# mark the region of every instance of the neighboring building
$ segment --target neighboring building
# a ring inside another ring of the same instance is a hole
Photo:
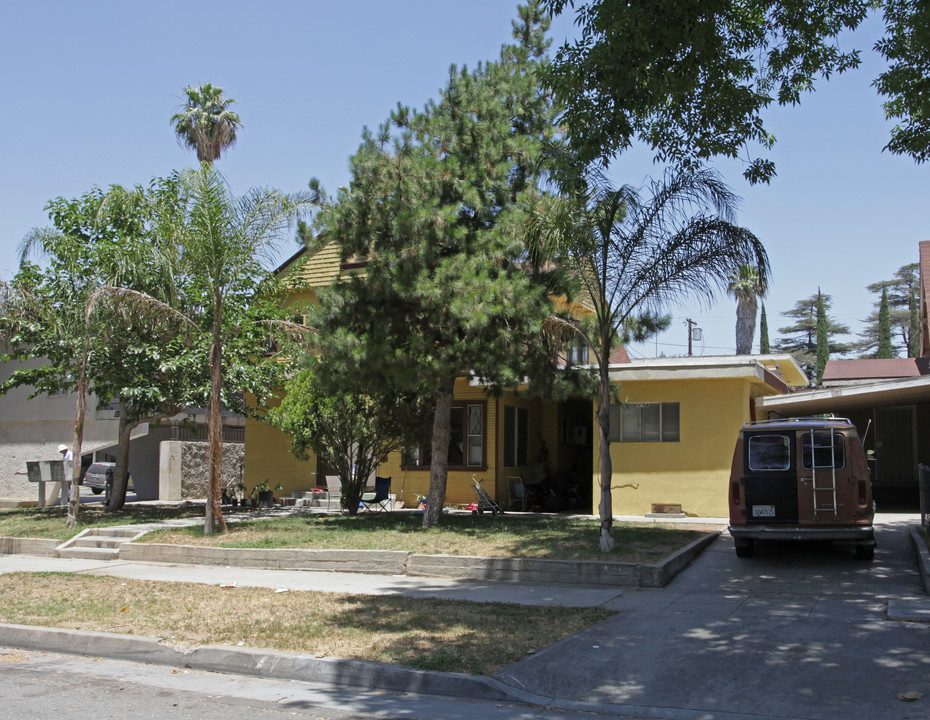
[[[56,448],[60,444],[72,445],[76,407],[76,395],[68,393],[52,396],[43,393],[29,400],[33,388],[19,387],[0,397],[0,503],[8,505],[37,502],[37,485],[28,482],[26,462],[30,461],[61,460]],[[159,498],[159,455],[161,442],[169,440],[206,440],[204,411],[200,409],[188,409],[183,413],[156,426],[143,423],[131,433],[130,466],[136,497],[143,500]],[[96,397],[90,396],[87,400],[81,463],[86,467],[94,461],[113,461],[115,457],[118,434],[118,412],[115,405],[100,407]],[[242,442],[244,434],[244,417],[224,413],[224,439]],[[17,364],[0,362],[0,383],[9,378]],[[38,361],[28,361],[37,366]]]
[[[743,423],[753,418],[756,399],[808,385],[808,379],[790,355],[666,359],[630,362],[622,348],[614,354],[611,375],[625,404],[612,409],[614,481],[614,514],[646,514],[654,504],[678,504],[687,514],[722,517],[727,515],[727,482],[737,432]],[[599,485],[594,405],[588,398],[557,402],[510,392],[493,398],[480,383],[462,377],[456,383],[447,495],[449,504],[464,504],[474,500],[473,475],[507,508],[517,500],[514,484],[521,481],[535,490],[544,507],[590,512],[597,506]],[[249,419],[246,424],[245,483],[248,489],[267,478],[284,486],[283,493],[325,486],[325,475],[332,474],[314,457],[301,463],[290,454],[286,435],[262,422]],[[429,490],[429,448],[415,448],[402,457],[395,453],[377,472],[392,477],[392,492],[408,507]],[[278,269],[280,277],[298,271],[315,287],[325,286],[359,269],[358,263],[340,264],[336,249],[330,246],[313,255],[301,252]],[[292,296],[293,303],[316,302],[313,291]],[[582,364],[588,359],[576,356],[573,361]]]

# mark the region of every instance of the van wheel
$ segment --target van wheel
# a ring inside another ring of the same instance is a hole
[[[752,539],[739,539],[734,540],[735,546],[735,550],[737,557],[743,558],[752,557],[754,554],[754,543]]]
[[[91,490],[94,495],[98,495],[102,493],[104,489],[93,487],[95,488],[91,488]]]
[[[874,559],[874,552],[875,550],[874,546],[863,544],[858,544],[856,547],[856,558],[870,561]]]

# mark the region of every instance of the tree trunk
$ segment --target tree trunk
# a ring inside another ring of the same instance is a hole
[[[204,530],[204,534],[210,534],[218,530],[225,533],[227,529],[220,505],[220,475],[222,470],[223,452],[222,420],[221,411],[222,369],[221,305],[218,299],[214,306],[214,318],[211,349],[211,389],[207,412],[209,451],[209,477]]]
[[[612,552],[615,547],[615,541],[612,535],[613,512],[611,487],[612,481],[612,464],[609,435],[610,431],[610,383],[608,367],[605,361],[600,369],[600,396],[597,416],[599,436],[600,484],[600,497],[599,506],[600,528],[599,549],[603,552]]]
[[[756,321],[757,307],[757,303],[754,298],[739,298],[737,304],[736,345],[736,355],[748,355],[752,353],[752,347]]]
[[[442,381],[435,395],[436,399],[431,448],[432,455],[431,462],[429,491],[422,526],[426,528],[437,526],[444,506],[448,473],[448,454],[451,431],[451,410],[455,380],[454,376]]]
[[[127,404],[124,399],[120,397],[119,408],[118,443],[116,457],[116,464],[111,491],[107,501],[108,511],[118,511],[124,507],[128,483],[128,465],[130,449],[130,439],[132,428],[127,421]]]
[[[70,487],[66,525],[67,529],[72,529],[76,526],[79,508],[80,496],[80,488],[79,484],[81,468],[81,453],[83,438],[85,411],[86,377],[84,369],[86,361],[86,351],[78,371],[76,415],[72,451]]]

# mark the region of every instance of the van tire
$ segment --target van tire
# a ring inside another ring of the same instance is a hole
[[[856,558],[870,561],[874,559],[874,554],[875,550],[874,546],[865,544],[858,544],[856,547]]]
[[[754,541],[751,539],[739,539],[734,540],[736,555],[741,558],[746,558],[754,556]]]

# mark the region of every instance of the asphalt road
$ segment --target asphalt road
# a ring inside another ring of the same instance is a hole
[[[499,703],[492,703],[387,692],[371,692],[291,681],[279,681],[94,658],[0,648],[0,720],[59,720],[64,717],[89,718],[96,720],[150,720],[154,718],[248,720],[277,720],[285,718],[308,718],[327,720],[401,719],[410,720],[584,720],[592,715]],[[600,720],[611,720],[615,715],[599,715]]]

